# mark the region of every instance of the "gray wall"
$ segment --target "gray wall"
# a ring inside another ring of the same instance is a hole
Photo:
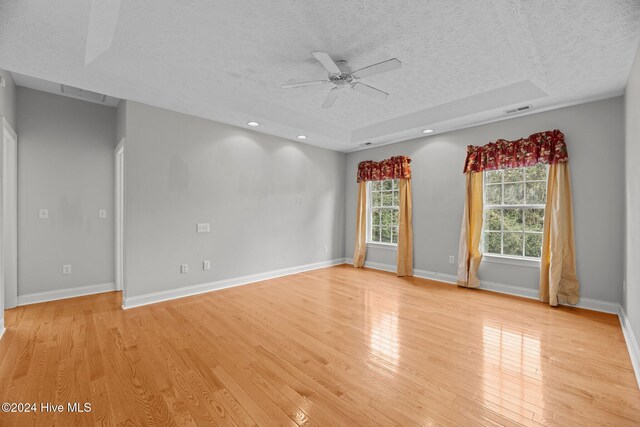
[[[414,265],[416,269],[452,275],[456,275],[456,265],[449,264],[448,257],[453,254],[457,258],[465,185],[462,171],[467,145],[481,145],[500,138],[515,139],[540,131],[559,129],[565,133],[570,155],[574,206],[577,266],[583,297],[618,303],[622,298],[624,188],[624,167],[623,102],[621,97],[605,100],[527,116],[457,131],[352,153],[347,156],[347,185],[346,250],[347,257],[352,257],[355,232],[356,174],[358,162],[369,159],[377,161],[395,155],[408,155],[412,157],[413,189]],[[481,280],[532,289],[538,289],[539,268],[535,268],[483,262],[480,271]],[[387,249],[369,248],[366,260],[395,265],[396,252]]]
[[[251,131],[128,101],[126,107],[125,190],[125,293],[129,297],[344,257],[345,154],[261,134]],[[196,233],[196,223],[211,222],[211,233]],[[203,271],[201,262],[207,258],[212,264],[211,271]],[[178,269],[181,263],[189,264],[190,272],[182,275]]]
[[[6,83],[5,87],[0,87],[0,116],[4,116],[15,131],[16,127],[16,103],[15,96],[16,89],[11,74],[8,72],[0,69],[0,75],[6,79]]]
[[[126,136],[126,117],[127,101],[121,100],[117,107],[116,114],[116,146],[120,142],[122,138]]]
[[[18,295],[114,282],[114,277],[114,158],[116,109],[69,98],[19,87],[17,91],[18,150]],[[38,219],[39,208],[49,208],[49,220]],[[72,264],[72,275],[62,275],[62,264]],[[107,209],[107,219],[98,219],[98,209]]]
[[[624,308],[636,336],[636,340],[640,343],[640,209],[640,174],[639,170],[640,160],[640,49],[639,47],[628,83],[625,95],[626,165],[626,249],[625,275],[626,283],[626,290],[624,298]]]

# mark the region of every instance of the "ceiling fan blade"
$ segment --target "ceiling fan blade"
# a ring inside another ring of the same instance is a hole
[[[325,84],[331,82],[328,80],[319,80],[317,81],[311,81],[294,83],[282,85],[281,88],[295,88]]]
[[[325,68],[330,74],[340,74],[341,72],[339,68],[327,53],[323,52],[312,52],[312,54]]]
[[[362,78],[377,74],[383,73],[397,69],[401,67],[401,61],[395,58],[393,58],[355,71],[351,74],[356,78]]]
[[[380,99],[385,99],[390,95],[385,92],[365,84],[357,82],[352,84],[350,87],[356,91],[369,96]]]
[[[338,90],[340,90],[336,87],[334,87],[328,94],[326,98],[322,105],[323,108],[330,108],[334,103],[338,95]]]

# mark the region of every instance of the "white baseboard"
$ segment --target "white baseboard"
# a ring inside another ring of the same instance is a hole
[[[141,306],[185,297],[218,290],[243,285],[294,274],[328,267],[346,263],[343,257],[333,260],[325,261],[294,267],[293,267],[228,279],[184,287],[170,290],[123,298],[123,308],[128,309]]]
[[[619,315],[621,325],[624,336],[630,357],[636,378],[639,387],[640,389],[640,348],[636,339],[636,335],[635,335],[625,311],[621,308]]]
[[[481,285],[479,289],[537,300],[538,298],[538,289],[526,288],[510,285],[486,281],[481,281]],[[621,304],[587,298],[581,298],[578,304],[569,306],[587,309],[614,314],[620,314]],[[417,277],[455,285],[457,282],[457,277],[449,274],[434,272],[424,270],[414,269],[414,277]],[[365,261],[365,267],[392,272],[396,272],[396,266],[375,262]],[[352,264],[352,259],[346,259],[345,263]]]
[[[45,302],[76,297],[100,293],[106,292],[115,291],[115,284],[111,282],[112,283],[107,283],[56,290],[22,295],[18,295],[17,305],[20,306]]]

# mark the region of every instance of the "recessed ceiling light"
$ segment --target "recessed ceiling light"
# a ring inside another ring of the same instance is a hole
[[[304,135],[301,135],[297,136],[297,139],[302,140],[306,140],[307,138],[308,137]]]
[[[259,123],[254,121],[251,121],[246,124],[252,127],[260,126],[259,125]]]
[[[432,129],[425,129],[421,132],[424,134],[429,134],[434,132],[434,130]]]

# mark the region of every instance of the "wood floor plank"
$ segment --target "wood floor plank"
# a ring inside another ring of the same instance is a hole
[[[343,425],[473,425],[502,426],[577,425],[640,426],[640,395],[617,316],[566,307],[553,308],[535,301],[447,285],[423,279],[401,278],[386,272],[337,266],[124,311],[121,307],[121,294],[116,292],[20,307],[5,312],[6,333],[0,342],[0,399],[11,402],[92,403],[91,413],[0,413],[0,426],[45,425],[172,425],[180,426],[247,425],[328,426]]]

